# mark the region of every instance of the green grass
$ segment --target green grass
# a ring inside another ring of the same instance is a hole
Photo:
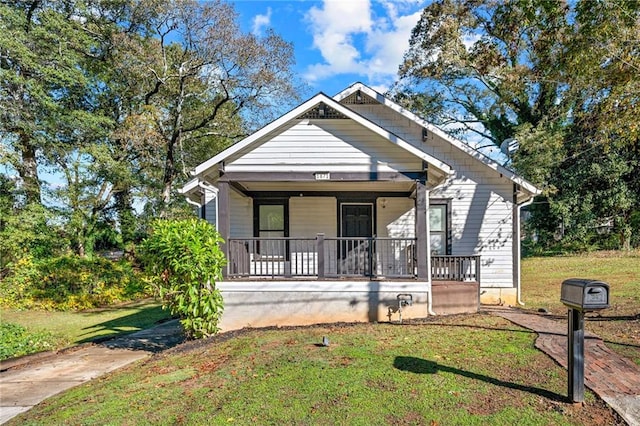
[[[55,341],[51,333],[45,331],[41,332],[30,332],[24,327],[17,324],[4,322],[0,321],[0,360],[11,358],[37,352],[46,351],[52,349]]]
[[[41,311],[34,310],[24,311],[18,311],[4,308],[0,308],[0,318],[2,323],[16,324],[22,326],[31,334],[46,335],[47,346],[32,346],[30,353],[37,352],[45,349],[58,349],[67,346],[104,338],[113,337],[151,327],[160,320],[168,318],[170,313],[163,310],[158,302],[151,299],[137,301],[106,308],[77,312]],[[1,359],[24,354],[16,351],[16,353],[3,353]],[[10,336],[6,333],[2,334],[0,340]]]
[[[525,303],[525,309],[537,310],[543,308],[555,315],[567,316],[567,309],[560,301],[560,291],[562,281],[569,278],[586,278],[597,279],[607,282],[610,286],[610,309],[587,314],[585,329],[601,337],[609,347],[621,355],[629,358],[640,366],[640,250],[632,252],[598,252],[572,256],[527,258],[522,260],[522,298]]]
[[[430,319],[421,323],[399,325],[381,324],[333,325],[286,329],[252,330],[183,345],[152,359],[121,370],[56,396],[13,420],[9,424],[152,424],[367,425],[380,424],[457,425],[512,424],[547,425],[589,424],[596,419],[602,424],[614,424],[618,419],[602,402],[587,391],[585,406],[578,406],[565,402],[566,372],[533,346],[535,334],[515,326],[503,319],[485,314]],[[317,344],[327,335],[332,343],[327,348]]]
[[[536,334],[493,316],[481,314],[429,318],[422,322],[400,325],[382,324],[332,325],[301,328],[253,330],[224,334],[208,340],[189,343],[55,396],[15,419],[9,424],[271,424],[368,425],[372,424],[459,425],[510,425],[621,424],[620,418],[588,390],[584,406],[565,402],[567,372],[534,347]],[[600,335],[610,347],[640,364],[640,252],[628,253],[594,253],[582,256],[523,259],[523,299],[528,310],[548,309],[552,315],[566,316],[566,309],[560,302],[560,283],[566,278],[581,277],[602,279],[612,285],[611,309],[588,315],[587,330]],[[66,334],[70,343],[144,327],[140,320],[154,312],[167,315],[152,303],[83,313],[12,312],[16,321]],[[328,348],[316,345],[327,335],[332,343]]]

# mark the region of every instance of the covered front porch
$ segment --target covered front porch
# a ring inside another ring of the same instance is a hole
[[[429,199],[430,190],[442,181],[428,172],[400,173],[330,173],[321,176],[317,173],[283,173],[223,172],[216,183],[217,212],[216,223],[224,241],[223,248],[228,261],[221,284],[226,306],[232,307],[233,314],[224,314],[233,328],[243,325],[292,324],[343,321],[396,321],[433,315],[476,311],[479,306],[481,258],[476,254],[453,255],[450,221],[452,210],[450,200]]]
[[[435,281],[462,282],[473,282],[480,283],[480,255],[457,256],[447,255],[431,255],[429,259],[418,259],[416,253],[417,238],[370,237],[364,238],[327,237],[323,234],[317,234],[316,238],[259,238],[229,238],[228,243],[228,261],[226,275],[229,279],[373,279],[381,280],[406,279],[418,279],[418,264],[423,263],[427,265],[430,280]]]

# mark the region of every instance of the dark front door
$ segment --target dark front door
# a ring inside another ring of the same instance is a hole
[[[368,204],[342,204],[342,237],[370,237],[373,235],[372,230],[372,205]]]
[[[373,250],[371,238],[373,235],[373,206],[370,204],[343,204],[341,207],[341,235],[344,239],[340,245],[340,259],[339,270],[341,274],[354,275],[371,275],[372,265],[372,257]]]

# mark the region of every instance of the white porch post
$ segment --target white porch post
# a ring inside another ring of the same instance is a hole
[[[432,280],[431,257],[430,229],[429,208],[429,196],[430,192],[425,186],[425,216],[426,240],[426,264],[428,275],[428,283],[429,287],[428,298],[427,311],[429,315],[436,315],[433,311],[432,304],[433,293],[432,290]]]

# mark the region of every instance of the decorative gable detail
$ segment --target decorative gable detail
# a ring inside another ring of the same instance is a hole
[[[348,119],[348,117],[325,104],[326,103],[321,102],[320,104],[297,117],[297,119]]]
[[[340,101],[340,103],[347,105],[352,105],[356,104],[363,105],[373,105],[380,104],[380,102],[364,93],[362,91],[358,90]]]

